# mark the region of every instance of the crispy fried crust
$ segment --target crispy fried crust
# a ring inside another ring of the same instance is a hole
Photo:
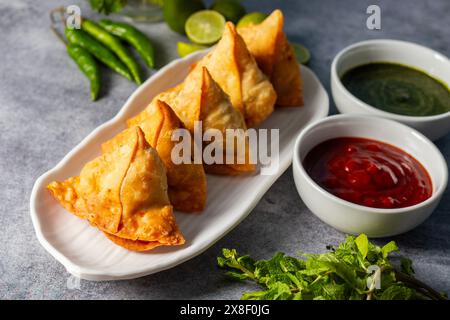
[[[156,242],[160,245],[176,245],[183,244],[184,240],[179,230],[174,217],[167,193],[167,183],[164,165],[156,152],[146,141],[142,131],[138,126],[124,131],[109,141],[105,143],[103,147],[105,151],[102,155],[87,163],[81,172],[79,177],[73,177],[63,182],[53,182],[49,184],[48,188],[55,197],[65,208],[79,217],[87,220],[94,226],[105,232],[120,238],[136,241]]]
[[[230,98],[232,105],[242,113],[245,119],[247,127],[254,127],[266,119],[273,111],[276,98],[276,94],[272,85],[267,78],[259,68],[254,59],[248,50],[244,41],[238,33],[232,23],[228,22],[225,27],[223,35],[221,39],[214,49],[196,64],[195,68],[206,67],[213,78]]]
[[[254,57],[258,65],[264,73],[268,76],[274,87],[278,97],[276,103],[279,106],[302,106],[303,102],[302,81],[299,67],[295,57],[295,53],[292,47],[289,43],[283,31],[284,18],[281,10],[276,10],[260,24],[243,27],[238,30],[247,45],[250,52]]]
[[[168,192],[171,203],[175,210],[186,212],[199,212],[204,209],[206,201],[206,177],[202,164],[174,164],[171,157],[172,151],[176,143],[171,138],[173,131],[182,128],[182,123],[171,108],[165,103],[156,99],[143,111],[135,117],[128,120],[127,123],[129,127],[138,126],[143,130],[146,140],[156,149],[166,168],[168,184]]]
[[[132,240],[121,238],[111,234],[104,232],[105,236],[110,240],[116,244],[126,249],[133,251],[137,251],[141,252],[144,251],[148,251],[157,247],[164,245],[178,245],[184,243],[184,239],[176,239],[171,243],[163,243],[159,241],[150,241]]]
[[[202,121],[202,128],[204,132],[210,129],[215,129],[220,131],[224,137],[227,129],[238,129],[247,130],[246,124],[242,115],[239,111],[232,106],[227,96],[215,81],[214,81],[206,67],[198,67],[191,71],[185,80],[181,85],[162,93],[155,98],[166,102],[175,112],[181,120],[186,128],[193,134],[195,121]],[[209,173],[226,174],[230,174],[234,175],[252,172],[255,170],[255,165],[248,162],[242,164],[221,164],[215,165],[216,169],[212,169],[205,165],[205,171]],[[247,143],[245,148],[246,159],[249,159],[249,147]],[[221,143],[226,145],[226,140]]]

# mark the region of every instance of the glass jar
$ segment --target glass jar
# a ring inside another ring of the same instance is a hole
[[[135,22],[157,22],[162,21],[162,7],[164,0],[127,0],[127,3],[123,9],[120,13],[125,17]]]

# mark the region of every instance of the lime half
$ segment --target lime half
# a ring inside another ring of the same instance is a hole
[[[197,44],[208,45],[212,44],[216,42],[221,38],[224,28],[226,21],[224,17],[219,13],[215,11],[211,10],[203,10],[195,13],[190,16],[186,22],[185,26],[185,30],[188,37],[191,41]]]
[[[178,42],[177,45],[177,50],[180,57],[184,57],[195,51],[202,50],[208,48],[207,46],[189,43],[182,42]]]
[[[307,48],[300,44],[295,43],[291,43],[294,49],[297,61],[301,64],[307,64],[309,61],[311,56],[310,52]]]
[[[244,27],[250,25],[260,24],[260,23],[266,19],[268,15],[264,13],[258,12],[253,12],[245,15],[241,18],[237,24],[237,28]]]

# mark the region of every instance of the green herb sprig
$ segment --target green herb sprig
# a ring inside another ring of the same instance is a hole
[[[357,237],[349,236],[336,248],[328,245],[329,252],[322,254],[312,254],[302,253],[302,260],[278,252],[269,260],[254,261],[249,255],[239,256],[235,249],[223,249],[222,256],[217,258],[219,266],[228,270],[226,275],[237,280],[250,280],[259,284],[264,290],[242,294],[242,299],[247,300],[399,300],[426,299],[441,300],[447,298],[412,276],[414,272],[411,260],[402,257],[400,265],[397,269],[388,257],[391,252],[399,250],[396,243],[392,241],[381,247],[369,242],[366,235],[362,234]]]

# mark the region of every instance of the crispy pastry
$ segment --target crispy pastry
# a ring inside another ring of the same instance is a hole
[[[171,153],[176,143],[171,138],[173,131],[182,128],[182,123],[171,108],[165,103],[159,100],[155,99],[147,108],[135,117],[128,120],[127,123],[129,127],[138,126],[143,130],[146,140],[152,147],[156,149],[166,168],[167,173],[168,191],[169,199],[175,210],[186,212],[198,212],[204,210],[206,199],[206,176],[202,164],[185,163],[179,164],[175,164],[172,160]],[[105,144],[101,147],[105,150],[110,147]]]
[[[278,97],[276,103],[279,106],[299,106],[303,105],[302,81],[299,67],[295,57],[295,53],[292,47],[288,42],[283,30],[284,19],[281,10],[276,10],[260,24],[247,26],[239,28],[238,32],[244,40],[250,52],[263,72],[268,76],[274,87]]]
[[[230,98],[232,105],[242,113],[248,127],[254,127],[263,121],[273,112],[276,99],[276,94],[274,88],[267,78],[258,67],[254,59],[247,48],[243,40],[236,31],[235,27],[231,22],[227,22],[224,31],[223,36],[214,49],[196,64],[195,68],[206,66],[212,77]]]
[[[53,195],[65,208],[79,217],[87,220],[94,226],[116,239],[116,243],[132,250],[147,250],[162,245],[180,245],[184,243],[184,239],[179,230],[174,217],[167,193],[167,181],[164,165],[157,153],[146,141],[143,132],[138,126],[124,131],[108,142],[109,150],[85,165],[81,172],[79,177],[73,177],[63,182],[52,182],[47,187]]]
[[[247,129],[242,114],[232,106],[228,97],[213,79],[208,71],[205,67],[197,67],[192,70],[183,83],[176,87],[160,94],[155,98],[166,102],[175,112],[181,120],[187,129],[194,133],[195,121],[202,121],[202,130],[205,132],[210,129],[215,129],[219,130],[224,140],[217,142],[226,147],[226,129],[241,129],[244,134]],[[229,175],[233,175],[251,172],[255,171],[255,165],[250,162],[248,139],[244,139],[245,146],[245,158],[240,165],[237,160],[237,148],[232,150],[234,159],[233,164],[205,164],[205,168],[206,172],[211,173]],[[240,141],[236,138],[233,144],[237,145]]]

